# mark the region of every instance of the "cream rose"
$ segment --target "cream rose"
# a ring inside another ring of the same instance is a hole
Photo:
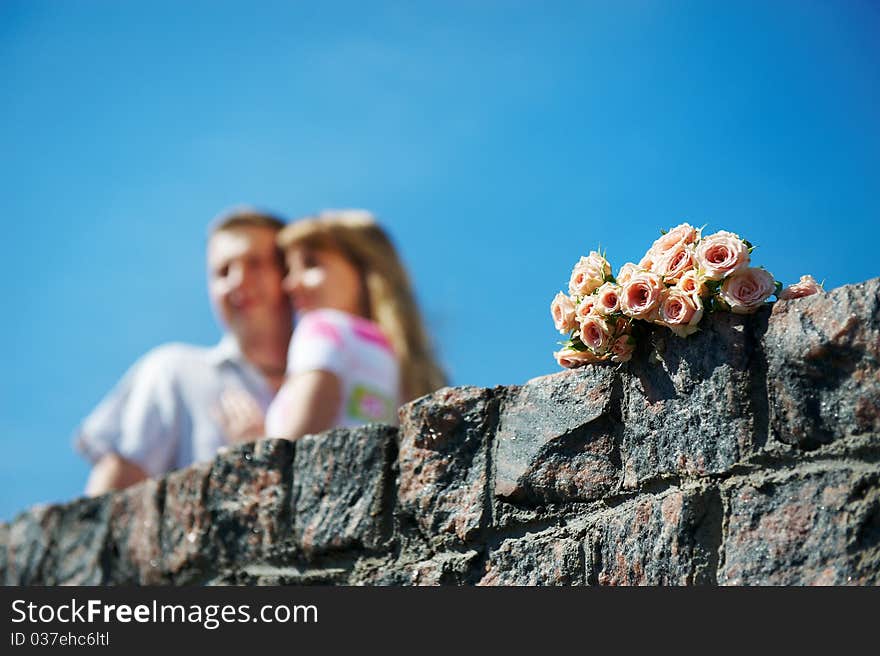
[[[595,310],[601,314],[607,315],[618,311],[620,306],[620,301],[619,297],[620,291],[620,286],[614,283],[608,282],[599,287],[595,295],[596,299]]]
[[[701,297],[705,297],[709,291],[704,279],[699,275],[697,271],[692,269],[683,274],[676,284],[676,288],[685,293]]]
[[[702,301],[698,296],[682,292],[676,288],[670,288],[659,305],[658,322],[667,327],[680,337],[685,337],[697,331],[697,326],[703,316],[704,310]]]
[[[725,279],[719,291],[719,297],[730,307],[730,311],[739,314],[749,314],[755,312],[775,290],[775,282],[771,274],[763,269],[750,267],[737,272]]]
[[[580,296],[588,295],[604,283],[606,277],[610,276],[611,268],[608,262],[598,253],[593,251],[586,257],[581,257],[573,269],[569,284],[569,294]]]
[[[613,362],[622,363],[630,360],[635,349],[636,343],[635,339],[630,335],[622,335],[615,340],[611,348]]]
[[[622,286],[620,297],[620,310],[627,315],[639,319],[647,319],[656,309],[659,304],[662,292],[665,288],[659,275],[643,271],[633,275],[626,284]]]
[[[687,271],[692,270],[695,265],[694,249],[692,245],[680,242],[667,251],[655,264],[653,271],[663,277],[666,283],[673,282],[677,282]]]
[[[580,338],[581,342],[596,354],[601,356],[605,354],[611,338],[611,334],[605,321],[602,317],[593,314],[585,318],[580,324]]]
[[[750,258],[747,246],[739,236],[733,233],[725,231],[720,231],[700,240],[695,249],[695,257],[699,268],[707,280],[720,280],[748,266]]]
[[[576,328],[577,324],[575,317],[575,307],[571,298],[560,291],[553,300],[551,304],[551,313],[556,329],[563,334],[567,334]]]
[[[596,295],[591,294],[582,298],[576,307],[575,312],[575,322],[580,323],[586,318],[594,313],[594,309],[597,299]]]
[[[811,275],[806,275],[801,277],[799,282],[789,286],[782,290],[778,297],[781,300],[790,300],[824,292],[822,285],[817,282]]]
[[[639,266],[630,262],[626,262],[620,269],[616,279],[618,284],[621,285],[628,281],[632,275],[640,270]]]
[[[571,369],[600,361],[595,355],[588,351],[577,351],[573,349],[563,349],[553,354],[558,364],[563,367]]]
[[[683,223],[671,229],[656,240],[648,251],[658,256],[663,256],[679,244],[692,244],[696,242],[698,237],[698,230],[687,223]]]

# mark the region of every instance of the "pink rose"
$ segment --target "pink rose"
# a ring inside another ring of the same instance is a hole
[[[649,251],[659,258],[665,255],[672,249],[680,244],[692,244],[696,242],[698,237],[698,230],[687,223],[683,223],[671,229],[665,234],[658,238],[652,245]]]
[[[595,310],[603,315],[611,314],[619,310],[620,302],[619,298],[620,286],[613,283],[609,282],[599,287],[595,295],[596,297]]]
[[[708,289],[703,278],[699,275],[697,271],[692,269],[683,274],[676,284],[676,288],[685,293],[696,296],[703,297],[708,294]]]
[[[575,319],[576,323],[580,323],[589,316],[592,315],[596,303],[597,297],[591,294],[582,298],[575,310]]]
[[[781,300],[790,300],[824,292],[822,285],[817,282],[811,275],[806,275],[801,277],[799,282],[785,288],[777,297]]]
[[[705,278],[709,280],[720,280],[746,267],[750,260],[748,248],[738,235],[725,231],[721,231],[700,240],[696,247],[695,256],[698,265]]]
[[[597,355],[604,355],[608,347],[611,335],[607,325],[604,319],[596,315],[590,315],[580,323],[580,341]]]
[[[675,288],[671,288],[664,296],[659,308],[658,322],[667,327],[680,337],[685,337],[697,331],[697,325],[703,317],[704,308],[699,296],[685,293]]]
[[[620,269],[616,279],[618,284],[622,285],[628,281],[632,275],[640,270],[639,266],[630,262],[626,262]]]
[[[577,351],[573,349],[563,349],[553,354],[558,364],[563,367],[571,369],[600,361],[595,355],[588,351]]]
[[[652,270],[654,266],[654,262],[656,258],[656,254],[650,249],[642,258],[639,262],[637,266],[638,270],[648,271]]]
[[[755,312],[775,290],[775,282],[771,274],[763,269],[750,267],[737,272],[725,279],[719,291],[719,297],[730,307],[730,311],[740,314],[749,314]]]
[[[563,334],[567,334],[574,330],[577,325],[575,318],[575,307],[570,297],[560,291],[553,300],[551,304],[551,313],[556,329]]]
[[[634,274],[622,288],[620,296],[620,310],[627,315],[639,319],[647,319],[656,309],[659,304],[662,292],[665,288],[659,276],[653,273],[643,271]]]
[[[588,257],[581,257],[572,272],[569,284],[569,290],[570,294],[578,296],[588,295],[600,286],[611,273],[611,268],[608,262],[599,253],[592,251]]]
[[[663,277],[665,282],[677,282],[684,274],[695,266],[694,250],[693,246],[680,242],[668,250],[654,265],[653,271]]]
[[[622,335],[616,339],[611,348],[612,356],[612,361],[620,363],[629,361],[630,360],[635,349],[636,343],[635,339],[630,335]]]

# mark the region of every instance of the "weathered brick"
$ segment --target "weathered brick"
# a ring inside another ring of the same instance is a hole
[[[620,481],[620,467],[615,444],[620,431],[619,417],[613,415],[616,403],[614,387],[619,378],[611,367],[596,366],[534,379],[519,389],[514,388],[508,393],[501,406],[495,444],[495,495],[513,500],[537,503],[588,500],[599,498],[617,489]]]
[[[385,495],[390,483],[393,452],[397,432],[393,427],[374,424],[351,430],[335,430],[313,436],[307,436],[297,441],[293,478],[294,537],[298,546],[306,556],[311,557],[322,552],[362,548],[379,549],[390,538],[390,510]]]
[[[659,495],[642,496],[601,517],[588,532],[587,545],[589,579],[601,585],[682,585],[714,583],[718,544],[721,528],[721,505],[717,493],[711,487],[685,490],[673,489]]]
[[[880,434],[880,277],[858,284],[841,287],[829,292],[775,304],[764,340],[768,363],[768,390],[770,398],[770,426],[773,437],[783,442],[811,449],[849,434]]]
[[[757,337],[764,329],[769,311],[763,310],[755,315],[743,316],[730,313],[719,313],[709,316],[699,332],[685,339],[677,337],[665,328],[653,329],[651,335],[657,358],[641,353],[630,362],[625,379],[621,456],[625,489],[633,489],[644,480],[671,475],[687,476],[726,473],[737,463],[760,450],[766,441],[767,410],[763,374],[763,360],[757,348]]]
[[[827,585],[880,583],[880,570],[876,567],[880,557],[880,473],[841,469],[797,471],[730,482],[724,491],[727,516],[723,548],[723,561],[718,578],[719,583],[730,585]]]
[[[566,529],[553,529],[539,534],[528,534],[524,537],[504,540],[498,549],[491,553],[485,567],[485,573],[477,585],[483,586],[568,585],[583,585],[585,581],[585,564],[582,542],[570,537]]]
[[[487,521],[486,510],[488,451],[497,418],[497,401],[490,390],[469,387],[447,388],[404,406],[400,411],[401,424],[399,461],[400,475],[398,498],[401,511],[414,517],[419,527],[428,535],[453,535],[462,540],[467,540]]]

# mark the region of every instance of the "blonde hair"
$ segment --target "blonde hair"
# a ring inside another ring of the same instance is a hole
[[[402,401],[406,402],[442,387],[445,383],[445,376],[434,358],[429,338],[423,324],[407,273],[389,237],[369,212],[362,210],[328,210],[315,215],[295,220],[279,232],[277,246],[286,251],[296,246],[316,250],[333,250],[346,257],[359,271],[366,291],[368,318],[377,323],[390,342],[399,362],[401,374]]]

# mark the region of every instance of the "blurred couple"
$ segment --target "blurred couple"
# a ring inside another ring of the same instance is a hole
[[[217,316],[227,332],[213,349],[178,343],[162,345],[140,358],[78,428],[74,444],[93,464],[85,492],[95,496],[213,458],[221,447],[267,437],[294,439],[338,426],[354,426],[373,422],[396,423],[399,405],[443,386],[445,378],[435,359],[407,274],[389,237],[368,212],[357,210],[327,211],[286,224],[274,215],[243,208],[221,216],[211,225],[207,242],[208,293]]]

